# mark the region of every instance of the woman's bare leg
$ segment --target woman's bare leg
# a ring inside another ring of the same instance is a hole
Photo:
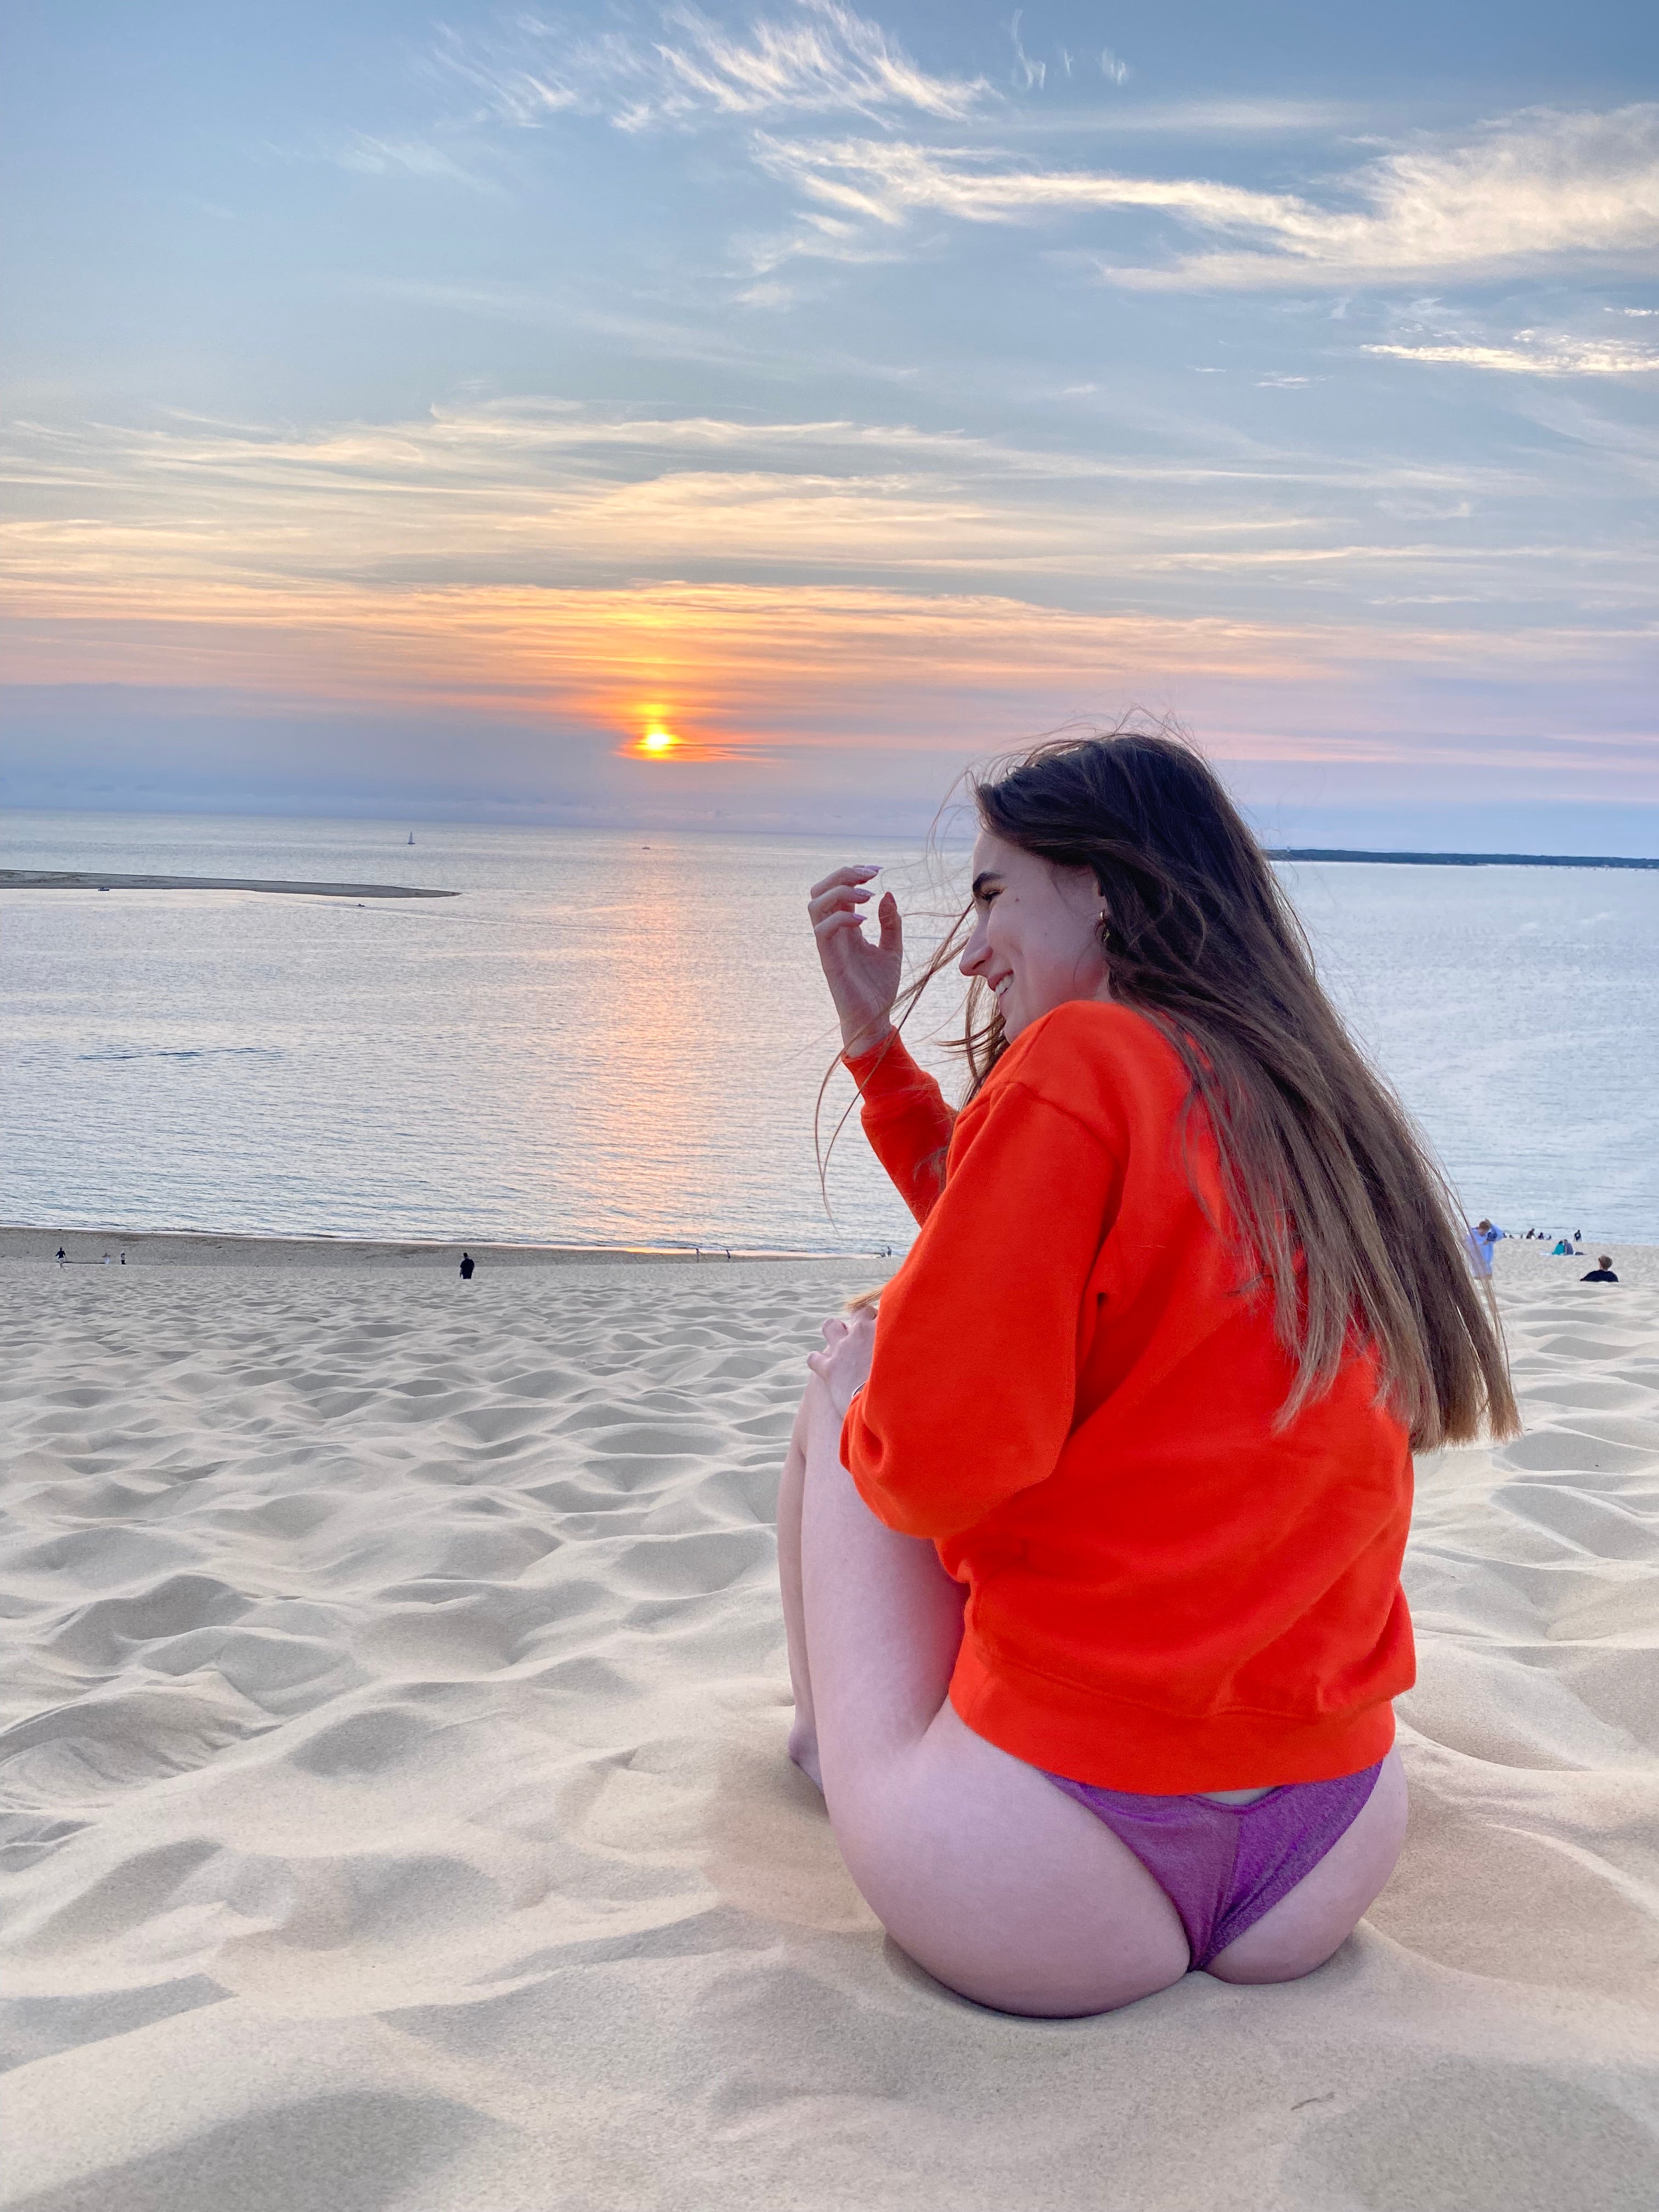
[[[840,1425],[823,1384],[813,1379],[796,1433],[803,1446],[802,1596],[818,1754],[830,1820],[853,1879],[896,1942],[937,1978],[979,2002],[1016,2012],[1060,2017],[1107,2010],[1178,1980],[1189,1965],[1185,1937],[1170,1901],[1136,1858],[1106,1828],[1035,1771],[968,1730],[945,1700],[962,1628],[963,1591],[941,1570],[933,1545],[893,1534],[868,1512],[839,1460]]]
[[[797,1416],[786,1456],[777,1502],[777,1533],[780,1583],[794,1711],[787,1746],[789,1757],[822,1791],[815,1714],[812,1699],[802,1601],[801,1523],[805,1465],[805,1407]]]

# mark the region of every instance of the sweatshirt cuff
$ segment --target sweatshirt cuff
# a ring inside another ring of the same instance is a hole
[[[889,1032],[874,1045],[856,1054],[845,1051],[841,1055],[842,1062],[862,1088],[863,1078],[902,1048],[897,1030],[890,1028]]]

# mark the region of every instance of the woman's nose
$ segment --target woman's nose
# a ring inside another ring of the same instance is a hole
[[[981,926],[974,930],[958,963],[959,972],[970,977],[975,975],[984,960],[988,949],[988,937]]]

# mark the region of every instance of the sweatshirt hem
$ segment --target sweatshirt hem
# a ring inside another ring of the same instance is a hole
[[[949,1689],[951,1706],[971,1731],[1039,1771],[1105,1789],[1152,1795],[1176,1795],[1338,1779],[1377,1763],[1394,1744],[1395,1723],[1391,1698],[1383,1698],[1358,1709],[1308,1720],[1235,1708],[1200,1716],[1164,1711],[1048,1680],[1025,1687],[992,1670],[969,1636],[964,1639]]]

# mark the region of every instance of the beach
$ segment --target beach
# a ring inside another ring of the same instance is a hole
[[[1652,2203],[1659,2125],[1659,1250],[1621,1249],[1616,1289],[1523,1246],[1500,1247],[1497,1273],[1527,1419],[1519,1442],[1425,1457],[1407,1577],[1418,1628],[1420,1680],[1399,1708],[1413,1824],[1396,1876],[1336,1959],[1301,1984],[1245,1990],[1197,1976],[1115,2016],[1040,2024],[984,2013],[939,1988],[888,1943],[843,1872],[816,1794],[783,1756],[790,1704],[774,1575],[776,1474],[817,1321],[891,1262],[562,1257],[456,1276],[447,1251],[243,1252],[235,1240],[172,1240],[168,1265],[132,1240],[128,1266],[57,1267],[44,1232],[9,1232],[0,1270],[12,1459],[5,1495],[5,2204],[33,2212],[702,2212],[703,2207],[1120,2208],[1125,2212],[1609,2212]]]

